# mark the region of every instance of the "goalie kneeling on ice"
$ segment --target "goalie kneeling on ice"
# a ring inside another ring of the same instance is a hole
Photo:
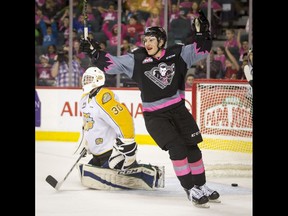
[[[124,171],[112,169],[93,166],[89,164],[78,164],[80,175],[82,185],[90,188],[102,190],[114,190],[133,189],[137,189],[152,190],[156,188],[164,188],[165,172],[165,166],[158,166],[143,164],[138,164],[136,167],[130,168]]]

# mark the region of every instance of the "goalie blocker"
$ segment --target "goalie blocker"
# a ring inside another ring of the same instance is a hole
[[[164,188],[165,184],[165,166],[158,166],[143,164],[139,164],[134,167],[130,168],[126,170],[118,170],[112,169],[93,166],[89,164],[78,164],[81,182],[83,186],[95,189],[104,190],[142,189],[143,190],[152,190],[156,188]]]

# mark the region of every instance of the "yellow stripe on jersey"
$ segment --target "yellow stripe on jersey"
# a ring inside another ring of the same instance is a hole
[[[106,88],[101,88],[96,97],[96,101],[105,111],[113,120],[118,126],[121,131],[123,135],[123,138],[135,138],[134,124],[133,119],[131,115],[126,106],[118,102],[115,98],[115,97],[114,93],[110,90]]]

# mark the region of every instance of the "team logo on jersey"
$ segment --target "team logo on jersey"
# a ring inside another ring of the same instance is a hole
[[[90,116],[90,113],[83,113],[83,126],[85,131],[87,131],[93,128],[94,122],[93,118]]]
[[[143,61],[142,63],[145,64],[146,63],[153,62],[153,59],[150,57],[146,57]]]
[[[103,142],[103,138],[96,138],[95,143],[97,145],[104,143]]]
[[[104,104],[111,100],[112,98],[111,94],[108,92],[107,92],[103,94],[102,99],[102,103]]]
[[[149,71],[145,71],[144,74],[157,85],[162,89],[166,88],[167,86],[171,84],[172,81],[175,74],[175,66],[174,62],[171,66],[169,66],[165,63],[161,63],[157,66],[159,67],[154,67]]]

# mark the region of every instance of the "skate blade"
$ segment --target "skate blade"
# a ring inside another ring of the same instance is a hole
[[[207,203],[202,204],[198,204],[193,202],[193,205],[199,208],[210,208],[209,204]]]
[[[214,203],[221,203],[221,200],[218,199],[212,200],[209,199],[209,202]]]

